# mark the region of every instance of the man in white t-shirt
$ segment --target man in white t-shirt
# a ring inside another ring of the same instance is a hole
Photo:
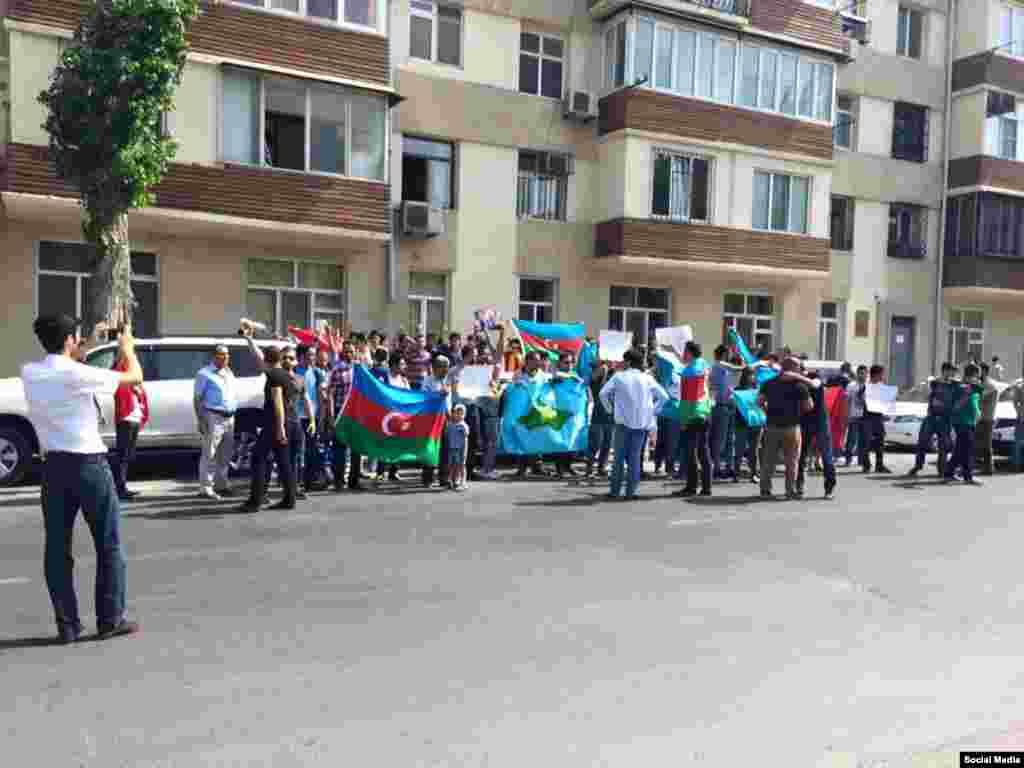
[[[97,559],[95,594],[98,640],[138,632],[138,625],[124,618],[126,595],[126,563],[119,534],[120,510],[117,491],[107,460],[107,449],[99,434],[99,397],[111,397],[120,384],[141,385],[143,378],[130,330],[126,329],[119,336],[120,353],[126,364],[125,372],[93,367],[80,363],[84,346],[78,330],[79,322],[64,314],[41,316],[34,322],[34,330],[47,355],[41,362],[24,365],[21,373],[30,419],[37,433],[43,457],[42,503],[45,529],[44,571],[56,617],[59,642],[74,643],[82,633],[73,576],[72,537],[76,516],[81,509],[93,537]]]

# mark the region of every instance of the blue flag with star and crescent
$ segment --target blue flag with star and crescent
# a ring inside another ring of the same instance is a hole
[[[581,452],[586,450],[589,425],[588,408],[588,386],[579,376],[571,374],[555,377],[538,373],[532,380],[521,377],[506,387],[503,396],[499,451],[506,454],[523,455]]]

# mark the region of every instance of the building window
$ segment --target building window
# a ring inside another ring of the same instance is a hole
[[[562,98],[564,55],[564,40],[554,36],[532,33],[520,33],[519,81],[519,90],[524,93],[558,99]]]
[[[989,194],[979,195],[979,217],[978,224],[980,252],[987,255],[1009,256],[1016,257],[1021,255],[1022,249],[1021,239],[1024,234],[1022,219],[1024,212],[1024,203],[1017,199]]]
[[[728,293],[724,295],[723,318],[723,342],[728,342],[728,331],[733,328],[755,354],[765,354],[774,350],[774,300],[772,296],[757,294]]]
[[[986,154],[1004,159],[1019,160],[1023,142],[1018,141],[1021,122],[1018,116],[1016,99],[1014,95],[990,90],[987,95],[986,116]]]
[[[277,334],[286,334],[290,326],[301,328],[319,328],[324,322],[339,328],[345,316],[344,297],[344,268],[331,263],[262,259],[249,259],[247,265],[247,316],[263,323]]]
[[[981,362],[984,358],[985,317],[983,312],[959,309],[949,309],[949,327],[947,339],[947,359],[959,367],[970,361]]]
[[[901,102],[896,102],[894,106],[894,115],[892,153],[893,158],[915,162],[922,163],[927,161],[928,128],[928,108]]]
[[[374,29],[379,29],[382,16],[379,0],[233,0],[241,4],[297,14],[324,21],[349,24]]]
[[[654,161],[652,213],[654,217],[665,218],[675,221],[708,221],[709,181],[709,161],[703,158],[686,156],[664,151],[656,151]]]
[[[758,229],[783,232],[806,233],[808,222],[809,178],[757,171],[754,179],[753,202],[753,228]]]
[[[555,282],[552,280],[532,278],[520,278],[518,282],[518,292],[517,315],[518,319],[533,322],[550,323],[554,322],[555,312]]]
[[[852,197],[832,196],[831,200],[830,223],[830,246],[832,250],[843,251],[849,251],[853,250],[854,214],[855,203]]]
[[[383,181],[385,176],[386,117],[387,107],[384,98],[337,87],[278,77],[266,77],[246,71],[225,67],[223,81],[223,153],[226,161],[294,170],[328,173]]]
[[[412,272],[410,276],[410,285],[408,293],[409,315],[409,325],[413,333],[435,334],[440,335],[445,330],[447,315],[447,277],[444,273]]]
[[[835,146],[851,150],[854,149],[854,128],[856,121],[856,102],[855,97],[845,94],[837,94],[837,100],[835,125],[833,130],[834,142]]]
[[[94,247],[90,244],[40,241],[38,245],[36,281],[37,315],[63,313],[83,318],[89,314],[89,292],[96,255]],[[133,316],[133,327],[136,337],[152,337],[159,333],[159,281],[158,260],[156,254],[133,251],[130,255],[130,279],[132,291],[137,303]],[[92,329],[83,329],[87,334]]]
[[[606,68],[605,86],[610,90],[628,83],[642,83],[646,87],[682,95],[826,122],[832,122],[834,67],[833,63],[791,51],[759,45],[739,44],[736,38],[674,25],[642,16],[631,22],[621,22],[607,30],[605,36]]]
[[[820,304],[818,323],[818,337],[817,356],[819,360],[832,361],[840,359],[839,350],[839,304],[834,301],[827,301]]]
[[[455,208],[453,191],[454,183],[454,148],[452,144],[407,136],[403,136],[402,145],[402,200],[428,203],[432,206],[443,209]]]
[[[1008,3],[1002,3],[1000,11],[1000,38],[998,42],[999,51],[1011,56],[1024,57],[1024,6]]]
[[[669,327],[669,294],[668,289],[621,286],[610,287],[609,312],[609,329],[619,331],[632,331],[635,345],[651,344],[657,328]]]
[[[460,9],[437,4],[428,0],[409,0],[410,14],[410,57],[456,66],[461,66],[462,32],[462,13]]]
[[[572,158],[563,154],[526,151],[520,151],[517,193],[517,216],[521,218],[534,218],[552,221],[565,221],[568,191],[568,177],[572,171]]]
[[[901,55],[916,59],[921,59],[922,27],[923,15],[921,11],[901,6],[898,11],[897,42],[897,52]]]
[[[921,206],[906,204],[890,204],[888,243],[888,256],[895,258],[923,259],[927,252],[927,209]]]

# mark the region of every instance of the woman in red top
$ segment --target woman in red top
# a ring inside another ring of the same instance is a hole
[[[148,401],[144,387],[140,384],[132,386],[121,384],[114,394],[115,410],[116,447],[108,456],[119,499],[125,501],[133,499],[139,492],[127,490],[126,483],[129,463],[134,459],[137,440],[140,431],[148,421],[149,415]],[[127,361],[120,355],[113,368],[118,371],[127,370]]]

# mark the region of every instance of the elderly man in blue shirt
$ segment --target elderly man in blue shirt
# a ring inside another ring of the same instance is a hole
[[[194,405],[198,427],[202,440],[199,468],[200,497],[215,500],[232,494],[228,480],[229,465],[234,452],[234,417],[238,407],[236,379],[229,366],[229,352],[226,346],[218,345],[214,351],[211,363],[200,370],[197,374],[194,387]]]

